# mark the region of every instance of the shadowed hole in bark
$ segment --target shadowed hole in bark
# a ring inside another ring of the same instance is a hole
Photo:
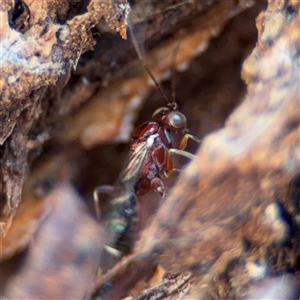
[[[30,17],[30,12],[28,7],[23,1],[19,0],[17,0],[15,3],[14,7],[10,10],[8,11],[9,17],[9,23],[10,27],[22,33],[26,32],[30,27],[29,21]]]

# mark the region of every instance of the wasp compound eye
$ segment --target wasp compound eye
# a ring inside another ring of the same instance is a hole
[[[176,129],[185,129],[186,127],[186,122],[187,124],[186,118],[183,114],[177,111],[178,112],[175,112],[171,113],[168,117],[170,125],[174,127]]]

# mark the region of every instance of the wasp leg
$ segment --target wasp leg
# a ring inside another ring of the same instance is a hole
[[[170,174],[171,173],[175,170],[173,167],[173,162],[172,157],[170,152],[168,151],[166,159],[166,166],[165,175],[167,178]]]
[[[177,149],[173,148],[169,149],[167,159],[166,170],[165,175],[167,176],[172,172],[176,171],[180,171],[182,170],[173,168],[172,158],[171,155],[174,154],[186,157],[190,159],[194,159],[195,157],[195,155],[183,150],[186,148],[188,139],[192,139],[197,142],[199,143],[200,141],[201,140],[192,135],[186,133],[182,138],[179,144],[179,148]]]
[[[179,147],[177,148],[180,150],[184,150],[186,148],[188,140],[191,139],[197,142],[198,143],[200,143],[200,139],[190,134],[188,134],[186,133],[181,139],[179,143]]]
[[[173,163],[172,154],[175,154],[187,157],[190,159],[194,159],[192,158],[196,157],[188,152],[182,150],[176,149],[169,149],[169,151],[167,155],[166,164],[166,169],[164,174],[167,178],[172,172],[181,172],[182,170],[173,167]]]
[[[113,192],[114,188],[113,186],[107,185],[101,185],[103,186],[98,186],[94,189],[93,196],[94,202],[97,218],[99,221],[100,219],[100,212],[99,199],[99,195],[101,194],[105,194],[109,195]]]
[[[186,157],[190,159],[194,159],[196,156],[186,151],[178,149],[172,149],[174,148],[170,149],[169,150],[169,154],[174,154]]]
[[[153,189],[161,195],[164,200],[167,196],[167,193],[166,193],[164,185],[161,179],[157,177],[156,177],[151,180],[151,188]]]

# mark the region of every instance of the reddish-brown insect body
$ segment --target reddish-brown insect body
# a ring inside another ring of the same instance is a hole
[[[113,253],[116,249],[117,252],[126,253],[130,251],[133,243],[135,230],[138,218],[137,209],[138,203],[136,195],[147,193],[151,189],[155,190],[164,198],[166,198],[166,193],[162,179],[170,174],[173,168],[171,155],[175,154],[185,156],[191,159],[195,156],[183,150],[186,146],[188,138],[191,138],[198,142],[199,140],[191,135],[187,134],[186,123],[186,118],[183,114],[179,112],[175,99],[175,92],[173,95],[173,102],[169,101],[159,85],[145,64],[143,65],[167,103],[167,107],[160,108],[155,111],[151,120],[143,123],[137,127],[132,136],[129,155],[118,178],[110,196],[109,207],[106,214],[104,214],[104,220],[107,236],[107,250]],[[177,148],[173,143],[172,133],[182,133],[183,136]],[[98,200],[98,193],[101,193],[106,189],[102,187],[95,188],[94,196],[96,207]],[[136,49],[141,61],[143,61],[138,48],[136,44]]]
[[[177,111],[177,106],[173,107],[164,107],[155,111],[153,115],[153,121],[146,121],[137,127],[132,136],[132,140],[130,146],[131,151],[134,151],[139,144],[147,141],[150,137],[154,137],[152,146],[148,150],[140,171],[135,188],[137,194],[144,194],[151,189],[157,190],[164,198],[166,195],[163,183],[161,179],[169,174],[172,170],[172,161],[170,156],[169,149],[174,148],[171,132],[177,133],[178,132],[186,132],[186,119],[184,115]]]

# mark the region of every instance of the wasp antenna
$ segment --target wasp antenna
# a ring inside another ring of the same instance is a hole
[[[145,69],[154,83],[155,85],[158,89],[162,96],[169,105],[171,103],[165,94],[160,85],[155,78],[147,66],[144,60],[139,47],[138,44],[138,43],[133,32],[133,30],[132,26],[130,22],[128,22],[128,26],[132,41],[134,47],[137,54]]]
[[[175,47],[174,53],[172,59],[170,69],[171,67],[171,79],[172,97],[172,103],[176,104],[176,108],[177,107],[176,100],[176,89],[175,85],[176,77],[176,59],[178,52],[181,41],[181,39],[179,39],[179,40]]]
[[[129,20],[128,21],[128,26],[132,41],[134,47],[137,54],[139,58],[142,62],[144,61],[140,49],[138,45],[138,43],[133,32],[133,26]]]
[[[155,78],[146,65],[144,63],[144,67],[149,75],[153,81],[155,85],[158,89],[160,92],[162,96],[169,105],[171,103],[165,94],[163,90],[159,84],[156,80]]]

